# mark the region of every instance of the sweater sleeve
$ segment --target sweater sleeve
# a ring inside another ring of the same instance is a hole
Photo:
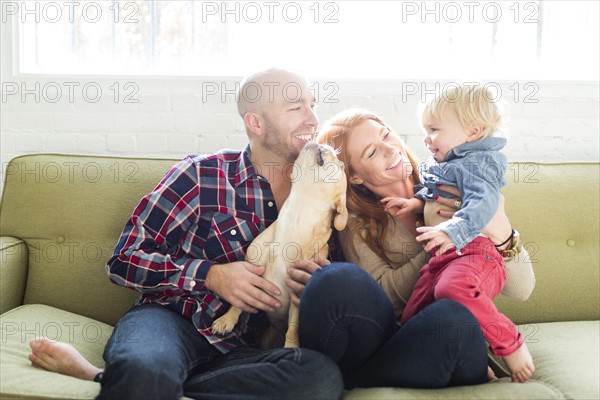
[[[503,260],[507,274],[507,279],[501,294],[517,300],[524,301],[528,299],[534,289],[536,281],[530,256],[526,250],[522,246],[520,253],[515,257]]]

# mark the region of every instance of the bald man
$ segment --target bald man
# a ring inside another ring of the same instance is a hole
[[[244,261],[244,250],[258,234],[274,221],[291,188],[290,167],[305,144],[314,138],[318,123],[314,110],[315,101],[306,78],[287,70],[271,69],[246,77],[241,83],[238,95],[238,110],[244,121],[249,143],[243,151],[224,150],[212,155],[189,156],[174,166],[153,191],[142,198],[125,227],[114,253],[107,265],[107,273],[113,283],[142,292],[135,306],[120,319],[105,348],[106,369],[102,370],[90,364],[71,345],[44,340],[32,341],[30,360],[34,366],[102,383],[99,399],[177,399],[183,396],[205,399],[339,399],[343,392],[342,377],[337,365],[321,353],[306,349],[257,349],[258,338],[267,321],[262,311],[272,311],[281,305],[274,296],[280,289],[263,278],[264,269]],[[210,329],[213,321],[226,311],[228,303],[245,311],[232,333],[223,337],[214,335]],[[317,264],[303,268],[313,271]]]

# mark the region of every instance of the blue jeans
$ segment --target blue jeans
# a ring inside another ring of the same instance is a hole
[[[380,285],[367,273],[356,265],[347,263],[333,263],[316,272],[305,288],[300,306],[300,346],[321,352],[337,362],[343,374],[345,388],[383,386],[392,387],[441,388],[450,386],[480,384],[486,382],[487,368],[486,343],[479,325],[473,315],[462,305],[451,300],[440,300],[425,308],[399,329],[396,323],[392,305]]]
[[[306,349],[283,349],[263,350],[251,348],[241,348],[224,355],[219,352],[199,334],[189,320],[159,305],[147,304],[132,308],[118,323],[106,346],[104,354],[106,365],[98,399],[178,399],[183,395],[193,398],[206,399],[339,399],[343,393],[342,378],[338,367],[332,360],[318,352]]]

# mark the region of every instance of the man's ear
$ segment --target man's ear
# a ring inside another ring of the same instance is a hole
[[[262,136],[263,121],[260,115],[256,113],[252,112],[247,112],[244,116],[243,120],[247,130],[257,136]]]
[[[482,138],[484,131],[484,129],[482,125],[478,123],[474,122],[472,122],[468,127],[467,131],[469,135],[468,137],[468,141],[470,142],[478,140]]]

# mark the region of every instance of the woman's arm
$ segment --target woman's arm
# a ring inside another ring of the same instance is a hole
[[[521,249],[518,255],[511,258],[504,259],[504,263],[507,273],[507,280],[501,293],[506,296],[517,300],[524,301],[528,299],[534,289],[536,281],[533,269],[528,252],[521,245]]]

